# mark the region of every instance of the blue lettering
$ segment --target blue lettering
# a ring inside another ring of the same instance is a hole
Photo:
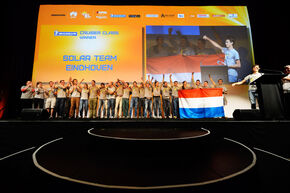
[[[91,56],[89,55],[82,55],[78,57],[79,56],[73,55],[64,55],[63,57],[63,61],[91,61]]]
[[[114,56],[110,55],[94,55],[96,61],[113,61],[111,60],[117,61],[117,55]]]
[[[113,64],[109,65],[107,64],[103,64],[105,65],[66,65],[66,71],[97,71],[95,70],[100,71],[106,71],[113,70]]]

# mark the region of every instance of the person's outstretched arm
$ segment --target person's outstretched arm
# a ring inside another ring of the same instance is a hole
[[[209,41],[212,45],[221,50],[223,49],[219,44],[211,39],[205,35],[204,34],[203,39],[204,39]]]

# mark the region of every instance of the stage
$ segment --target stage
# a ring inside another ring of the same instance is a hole
[[[289,139],[289,121],[237,121],[233,119],[212,119],[202,120],[184,119],[180,120],[170,119],[109,119],[89,120],[6,120],[0,122],[1,142],[1,177],[10,192],[47,192],[58,191],[81,192],[199,192],[211,192],[215,190],[226,192],[278,192],[287,192],[287,179],[289,179]],[[16,183],[15,186],[7,186],[12,182]]]

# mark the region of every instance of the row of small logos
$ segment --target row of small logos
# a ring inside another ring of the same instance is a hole
[[[107,12],[108,11],[97,11],[95,17],[99,19],[107,19],[108,17],[113,18],[141,18],[141,14],[131,14],[125,15],[127,14],[112,14],[108,15]],[[193,18],[208,18],[212,17],[216,18],[220,17],[237,18],[239,14],[235,13],[224,15],[226,14],[211,14],[213,15],[207,14],[192,14],[188,15],[188,17]],[[148,18],[185,18],[185,14],[181,13],[177,14],[167,14],[161,13],[163,14],[145,14],[145,17]],[[92,18],[91,14],[85,11],[84,10],[81,14],[83,18],[88,19]],[[77,18],[78,16],[78,12],[74,11],[73,11],[69,13],[70,18],[73,19]]]

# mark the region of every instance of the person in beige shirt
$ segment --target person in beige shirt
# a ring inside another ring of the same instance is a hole
[[[179,90],[182,88],[178,86],[178,81],[174,81],[174,84],[172,81],[172,74],[170,74],[170,82],[172,93],[172,110],[173,118],[175,118],[179,117],[179,103],[178,90]]]
[[[139,93],[139,87],[137,86],[137,82],[135,81],[134,80],[133,85],[130,89],[132,93],[131,97],[130,106],[130,114],[128,114],[132,117],[130,118],[137,118],[137,109],[138,105]],[[134,117],[133,114],[133,107],[134,109]]]
[[[163,78],[162,82],[163,84],[161,88],[162,96],[162,106],[165,118],[169,118],[170,114],[170,94],[171,88],[165,80],[164,82],[164,78],[165,76],[163,73]]]
[[[81,92],[80,83],[79,85],[77,79],[73,79],[72,84],[72,85],[69,90],[69,94],[71,95],[71,103],[69,115],[69,118],[78,118],[79,109],[80,99]]]
[[[85,82],[83,86],[80,85],[81,91],[80,104],[79,113],[81,118],[87,118],[88,108],[89,91],[88,84],[86,83]]]
[[[145,92],[144,87],[144,82],[141,82],[139,88],[139,93],[138,108],[139,113],[138,116],[139,118],[143,118],[145,105],[145,100],[144,96]],[[143,111],[143,115],[142,113]]]
[[[125,118],[129,118],[128,114],[129,108],[129,101],[130,93],[131,91],[129,87],[129,83],[128,82],[124,82],[123,80],[123,92],[122,103],[122,107],[123,117]]]
[[[43,109],[44,103],[44,89],[43,87],[42,82],[38,81],[40,82],[37,82],[34,94],[34,108],[41,109]]]
[[[149,114],[149,118],[152,118],[152,101],[153,93],[152,80],[150,80],[150,76],[148,74],[148,79],[145,84],[144,93],[145,100],[144,117],[147,118],[147,111]],[[144,80],[143,81],[144,83]]]
[[[66,92],[69,87],[70,87],[71,77],[66,85],[64,80],[60,80],[59,84],[55,84],[55,88],[57,91],[57,96],[56,101],[55,110],[57,114],[57,118],[63,118],[64,114],[66,99]]]
[[[45,107],[50,115],[49,119],[53,118],[53,115],[56,102],[56,89],[54,87],[54,82],[52,81],[49,82],[49,86],[45,91],[45,93],[47,97],[45,104]]]
[[[91,82],[91,86],[89,88],[89,102],[88,100],[89,104],[89,118],[96,118],[96,113],[97,109],[96,111],[97,105],[97,98],[98,90],[99,90],[97,86],[96,85],[95,80],[92,80]]]
[[[115,118],[117,118],[117,115],[120,119],[122,115],[122,101],[123,93],[123,89],[122,80],[121,82],[118,78],[117,80],[116,89],[116,97],[115,112]]]
[[[153,117],[156,118],[162,118],[161,109],[161,101],[160,97],[161,93],[161,86],[160,86],[158,81],[156,79],[153,85]]]
[[[20,105],[19,114],[23,108],[32,108],[33,96],[33,94],[35,90],[33,87],[33,85],[31,81],[27,81],[25,86],[23,86],[22,85],[21,90]]]
[[[98,117],[101,118],[105,118],[106,114],[106,109],[107,111],[106,104],[108,99],[107,98],[107,88],[104,83],[101,83],[100,87],[98,91],[99,96],[98,105],[99,103],[98,112]],[[103,116],[100,115],[102,114]]]
[[[107,104],[107,118],[114,118],[115,113],[115,109],[116,95],[116,87],[114,83],[112,82],[110,82],[107,88],[107,91],[109,95],[109,98]]]
[[[194,89],[196,86],[196,82],[194,80],[194,72],[192,72],[192,74],[191,85],[188,84],[187,81],[183,81],[182,84],[181,90],[188,89]]]
[[[222,79],[218,79],[218,84],[216,84],[214,80],[212,78],[210,74],[209,73],[209,78],[212,83],[214,88],[221,88],[223,89],[222,93],[223,91],[223,97],[224,105],[227,105],[227,100],[225,95],[228,93],[228,89],[226,87],[223,83],[223,80]]]

